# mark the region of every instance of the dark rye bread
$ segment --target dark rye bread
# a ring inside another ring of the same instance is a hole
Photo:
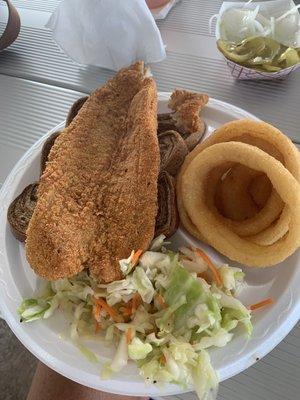
[[[159,134],[169,130],[173,130],[177,131],[182,135],[185,133],[182,131],[179,132],[171,113],[161,113],[163,114],[158,114],[157,118],[158,122],[158,130],[157,128],[158,134]]]
[[[45,142],[42,149],[41,160],[41,174],[42,174],[46,166],[46,162],[47,162],[50,151],[56,139],[62,131],[57,131],[52,134]],[[65,126],[67,127],[72,121],[76,116],[83,105],[88,98],[88,96],[84,96],[86,97],[79,98],[71,107],[68,113]]]
[[[28,185],[23,191],[10,205],[8,209],[7,216],[8,221],[10,225],[12,233],[19,241],[24,242],[26,239],[26,232],[28,225],[33,213],[37,200],[38,183],[36,181],[35,183]]]
[[[186,137],[184,135],[183,137],[187,146],[189,151],[191,151],[198,145],[200,141],[203,136],[203,132],[201,131],[197,131],[199,132],[194,132],[190,134],[187,134]]]
[[[69,126],[72,121],[76,116],[81,108],[88,98],[90,96],[86,96],[80,98],[76,101],[75,102],[70,109],[67,116],[65,125],[66,127]]]
[[[179,217],[177,208],[176,197],[176,183],[175,178],[171,176],[168,172],[162,171],[159,176],[158,183],[158,210],[156,220],[155,233],[155,237],[163,233],[167,238],[173,235],[176,231],[179,225]]]
[[[47,162],[50,151],[56,139],[62,131],[58,131],[54,133],[45,141],[45,142],[42,149],[41,160],[41,174],[42,174],[46,166],[46,162]],[[64,126],[68,126],[76,116],[83,105],[88,98],[88,96],[87,96],[80,98],[73,104],[68,113],[66,120],[66,125]]]
[[[170,175],[175,176],[179,170],[185,158],[188,153],[188,149],[183,138],[181,137],[179,133],[173,130],[169,130],[158,134],[158,138],[160,150],[161,162],[161,171],[167,171]]]
[[[162,114],[158,114],[158,135],[170,130],[178,132],[182,138],[183,138],[188,149],[188,151],[192,151],[195,147],[200,141],[203,136],[205,130],[191,133],[188,133],[181,129],[176,125],[176,121],[172,118],[172,113],[164,113]]]
[[[44,143],[42,149],[40,165],[41,175],[44,172],[48,158],[50,151],[56,139],[59,135],[61,132],[62,131],[59,131],[55,132],[48,137]]]

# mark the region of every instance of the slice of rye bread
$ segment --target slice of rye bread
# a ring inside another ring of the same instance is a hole
[[[57,131],[52,134],[45,142],[42,149],[41,162],[41,175],[46,167],[46,163],[51,149],[56,139],[59,135],[61,131]],[[71,107],[68,113],[65,126],[68,126],[76,116],[83,105],[88,98],[88,96],[84,96],[86,97],[79,98]]]
[[[180,133],[178,129],[176,126],[175,121],[172,117],[172,114],[170,113],[163,113],[157,115],[158,125],[158,129],[157,127],[158,134],[162,133],[169,130],[174,130],[178,132],[182,135],[186,134],[181,129]]]
[[[90,96],[87,96],[79,98],[76,102],[75,100],[75,102],[70,109],[67,116],[65,125],[66,127],[69,126],[72,121],[76,116],[88,98]]]
[[[202,131],[199,131],[188,134],[185,137],[183,136],[185,140],[185,142],[190,153],[190,151],[191,151],[199,144],[204,133]],[[204,131],[205,133],[205,130]]]
[[[27,186],[23,191],[10,205],[8,209],[7,216],[8,221],[10,225],[12,233],[19,241],[24,242],[26,239],[26,231],[34,210],[37,201],[37,197],[38,183],[36,182]]]
[[[46,140],[43,145],[41,154],[40,167],[40,175],[41,173],[41,176],[45,169],[49,154],[51,149],[54,144],[55,141],[59,135],[60,135],[61,131],[57,131],[57,132],[52,133]]]
[[[188,149],[188,151],[192,151],[200,141],[203,136],[205,129],[202,131],[190,133],[188,133],[181,129],[176,126],[176,122],[172,117],[172,113],[164,113],[162,114],[158,114],[158,135],[171,130],[178,132],[180,135],[184,140]]]
[[[188,153],[188,149],[184,140],[179,133],[173,130],[169,130],[158,134],[158,138],[160,150],[161,162],[161,171],[167,171],[170,175],[175,176],[184,161],[185,158]]]
[[[158,183],[158,211],[156,219],[155,233],[155,237],[163,233],[167,238],[173,235],[176,231],[179,225],[179,216],[177,208],[176,197],[176,183],[175,178],[171,176],[168,172],[162,171],[159,176]]]

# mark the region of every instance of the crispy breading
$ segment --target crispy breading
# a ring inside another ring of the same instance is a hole
[[[208,95],[199,93],[191,92],[184,90],[180,90],[176,89],[172,94],[168,104],[172,111],[174,111],[173,118],[176,122],[176,126],[181,129],[188,133],[200,132],[203,133],[205,129],[205,125],[200,115],[201,110],[207,103],[209,99]]]
[[[91,94],[74,120],[59,136],[50,152],[49,160],[40,182],[37,205],[27,231],[26,253],[28,261],[37,274],[50,280],[73,276],[87,266],[99,281],[108,282],[122,278],[118,260],[129,256],[132,250],[146,249],[153,238],[157,208],[157,183],[160,159],[156,132],[157,94],[154,79],[144,77],[143,63],[138,63],[129,68],[122,70],[108,83]]]

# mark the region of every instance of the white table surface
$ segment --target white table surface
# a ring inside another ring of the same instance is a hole
[[[49,32],[42,27],[60,0],[13,0],[21,15],[22,27],[21,33],[16,43],[0,55],[0,183],[4,181],[11,168],[24,152],[29,147],[48,130],[63,120],[71,104],[79,97],[106,81],[113,73],[96,67],[81,67],[75,64],[53,44]],[[193,90],[205,91],[212,96],[239,106],[276,125],[296,142],[300,144],[300,114],[299,110],[300,90],[300,72],[296,72],[285,82],[237,82],[232,79],[222,59],[216,50],[214,38],[208,32],[208,18],[217,11],[221,3],[219,0],[182,0],[171,12],[167,19],[158,23],[167,47],[168,55],[166,60],[159,64],[150,66],[157,81],[159,90],[171,91],[176,87],[182,87]],[[298,324],[282,343],[273,350],[270,354],[242,373],[222,383],[218,400],[296,400],[300,398],[300,325]],[[5,8],[0,3],[0,33],[6,17]],[[186,400],[196,399],[194,392],[180,396],[170,396]],[[23,397],[6,397],[2,399],[23,400]]]

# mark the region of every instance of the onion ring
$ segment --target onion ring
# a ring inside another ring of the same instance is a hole
[[[263,231],[255,235],[245,238],[254,243],[261,245],[266,246],[270,245],[274,243],[285,235],[289,228],[290,220],[290,212],[289,207],[285,206],[278,220],[274,221],[270,226]]]
[[[178,206],[178,208],[180,219],[180,220],[186,230],[194,237],[204,243],[207,243],[206,239],[204,238],[198,230],[196,226],[193,224],[184,208],[184,207],[179,208]],[[177,199],[177,206],[178,204],[178,197]]]
[[[238,141],[257,146],[279,160],[283,162],[285,166],[295,177],[299,182],[300,178],[300,168],[299,155],[298,151],[289,138],[284,135],[276,128],[266,123],[249,120],[236,120],[228,123],[217,129],[214,133],[198,146],[187,156],[178,176],[178,193],[179,205],[181,202],[181,181],[183,173],[193,159],[197,155],[206,148],[216,143],[231,141]],[[264,208],[257,214],[253,217],[241,222],[228,219],[228,223],[233,230],[238,234],[242,236],[249,236],[254,235],[268,228],[270,224],[278,218],[282,210],[282,202],[277,193],[273,190]],[[211,207],[213,208],[214,197],[211,201]]]
[[[210,146],[217,143],[232,141],[236,141],[246,143],[258,147],[267,153],[283,163],[286,168],[290,171],[297,181],[300,181],[300,175],[299,152],[290,139],[275,127],[265,122],[260,121],[260,122],[247,119],[232,121],[223,125],[204,141],[196,147],[193,151],[189,153],[185,160],[185,166],[201,151]]]
[[[255,240],[256,232],[260,233],[273,222],[273,215],[277,219],[281,213],[283,204],[281,199],[275,190],[274,196],[267,203],[263,213],[257,213],[253,218],[243,221],[236,221],[223,217],[218,211],[214,204],[214,200],[216,196],[216,190],[218,182],[226,170],[220,171],[218,171],[211,175],[208,181],[209,181],[206,187],[208,202],[208,206],[215,215],[218,218],[237,234],[241,236],[254,236],[251,238]],[[197,232],[197,228],[190,219],[185,209],[182,197],[183,193],[182,182],[182,178],[186,169],[181,169],[177,181],[177,204],[181,222],[189,233],[200,240],[204,241],[200,232]],[[245,221],[248,222],[250,219],[253,225],[250,224],[244,225]]]
[[[228,226],[230,229],[241,237],[250,236],[254,239],[256,234],[250,233],[246,234],[246,232],[252,232],[259,229],[259,233],[265,229],[264,226],[269,227],[273,221],[272,217],[276,214],[275,221],[280,216],[283,206],[282,200],[275,189],[274,194],[267,203],[262,212],[258,212],[254,217],[244,221],[234,221],[228,218],[223,217],[218,211],[214,203],[214,201],[219,180],[226,171],[224,167],[222,172],[222,168],[215,168],[213,173],[210,174],[206,184],[206,203],[207,205],[218,219]],[[247,224],[251,219],[253,226]],[[237,164],[231,163],[231,167]]]
[[[182,196],[183,204],[189,216],[200,232],[215,249],[231,259],[249,266],[266,267],[281,262],[294,252],[300,246],[300,186],[298,182],[293,176],[280,162],[256,147],[238,142],[221,143],[210,146],[196,156],[182,175]],[[290,210],[290,219],[289,230],[285,236],[270,246],[261,246],[240,237],[218,219],[206,203],[206,189],[205,180],[210,170],[228,161],[237,163],[241,162],[251,168],[265,173],[269,178],[273,186]]]
[[[248,191],[250,184],[257,175],[257,171],[248,168],[240,164],[235,164],[228,172],[218,183],[216,190],[215,204],[220,213],[227,218],[237,221],[241,221],[254,216],[259,210],[257,206]]]
[[[259,208],[260,209],[265,205],[270,195],[272,190],[272,186],[270,181],[266,175],[264,174],[258,174],[252,181],[249,186],[248,191],[250,195],[255,203]]]

